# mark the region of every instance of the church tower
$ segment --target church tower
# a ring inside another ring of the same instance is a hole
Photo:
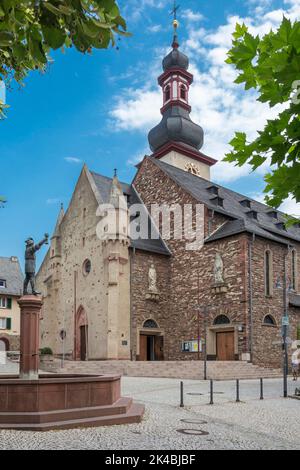
[[[200,152],[204,141],[204,133],[202,127],[194,123],[190,117],[191,107],[189,103],[189,91],[193,81],[193,75],[188,71],[189,65],[189,58],[179,50],[179,46],[177,30],[179,24],[176,18],[176,10],[173,24],[174,28],[174,37],[172,45],[172,51],[163,59],[163,73],[158,77],[158,82],[162,89],[163,95],[163,106],[161,109],[162,119],[160,123],[150,131],[148,138],[153,157],[184,170],[206,179],[210,181],[210,167],[216,163],[216,161]]]
[[[108,224],[104,226],[104,232],[102,238],[105,278],[107,306],[107,359],[130,359],[130,272],[129,249],[130,242],[129,235],[129,215],[127,202],[122,189],[121,185],[115,172],[110,191],[109,206],[105,211],[104,217]]]

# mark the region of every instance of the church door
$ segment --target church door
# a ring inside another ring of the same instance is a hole
[[[235,359],[234,336],[234,332],[221,332],[216,334],[217,352],[217,360],[220,361],[234,361]]]
[[[75,360],[80,361],[84,361],[88,360],[88,318],[86,313],[83,307],[81,306],[78,311],[76,316],[75,323],[75,329],[76,333],[75,338]]]
[[[155,343],[154,347],[155,351],[155,360],[158,361],[163,361],[164,359],[164,347],[163,336],[156,336],[155,339]]]
[[[163,348],[163,337],[154,335],[144,335],[140,334],[140,350],[139,361],[164,361]]]
[[[82,361],[86,361],[87,357],[87,346],[88,330],[88,326],[86,325],[80,327],[80,360]]]

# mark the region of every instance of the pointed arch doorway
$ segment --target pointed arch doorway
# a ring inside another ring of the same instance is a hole
[[[75,360],[80,361],[88,361],[88,320],[86,312],[84,308],[80,306],[77,312],[76,317],[76,322],[75,327],[76,331],[75,340]]]

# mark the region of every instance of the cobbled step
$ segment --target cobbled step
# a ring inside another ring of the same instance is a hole
[[[57,361],[56,366],[52,365],[51,371],[63,373],[100,374],[104,375],[113,373],[119,375],[137,377],[155,377],[168,378],[191,379],[202,380],[204,377],[204,363],[201,361],[185,361],[145,362],[125,361],[100,361],[82,362],[66,361],[64,369],[60,369],[60,361]],[[271,368],[264,368],[260,366],[244,362],[207,362],[208,377],[215,380],[251,379],[266,378],[276,378],[282,376],[282,371]]]

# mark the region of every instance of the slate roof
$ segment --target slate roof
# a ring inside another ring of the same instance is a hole
[[[276,224],[285,223],[285,214],[275,210],[268,206],[238,193],[168,164],[152,157],[147,157],[175,182],[194,197],[198,201],[204,204],[211,209],[230,218],[227,224],[224,225],[206,241],[209,242],[243,232],[250,232],[277,242],[287,244],[291,241],[295,241],[300,242],[300,228],[296,226],[291,227],[287,229],[277,227]],[[223,201],[223,207],[217,205],[215,199],[217,196],[208,190],[213,187],[218,191],[218,195]],[[241,202],[247,200],[251,207],[242,206]],[[251,210],[257,213],[257,221],[250,213]],[[270,212],[277,212],[277,219],[270,216]]]
[[[300,307],[300,296],[299,294],[295,294],[291,293],[293,294],[289,294],[289,301],[290,305],[296,307]]]
[[[135,204],[141,204],[142,213],[131,222],[138,224],[140,219],[144,217],[148,217],[148,238],[140,237],[135,240],[131,240],[131,247],[137,249],[149,252],[170,256],[171,253],[164,241],[163,241],[153,223],[147,210],[134,187],[126,183],[120,182],[124,195],[126,195],[129,207]],[[104,203],[108,203],[109,201],[112,183],[112,179],[93,172],[91,173],[98,191]],[[157,234],[157,238],[152,239],[150,235],[152,230]]]
[[[10,295],[15,296],[22,296],[23,282],[24,280],[19,261],[17,258],[11,257],[13,258],[0,257],[0,279],[6,281],[6,288],[0,288],[0,294]]]

